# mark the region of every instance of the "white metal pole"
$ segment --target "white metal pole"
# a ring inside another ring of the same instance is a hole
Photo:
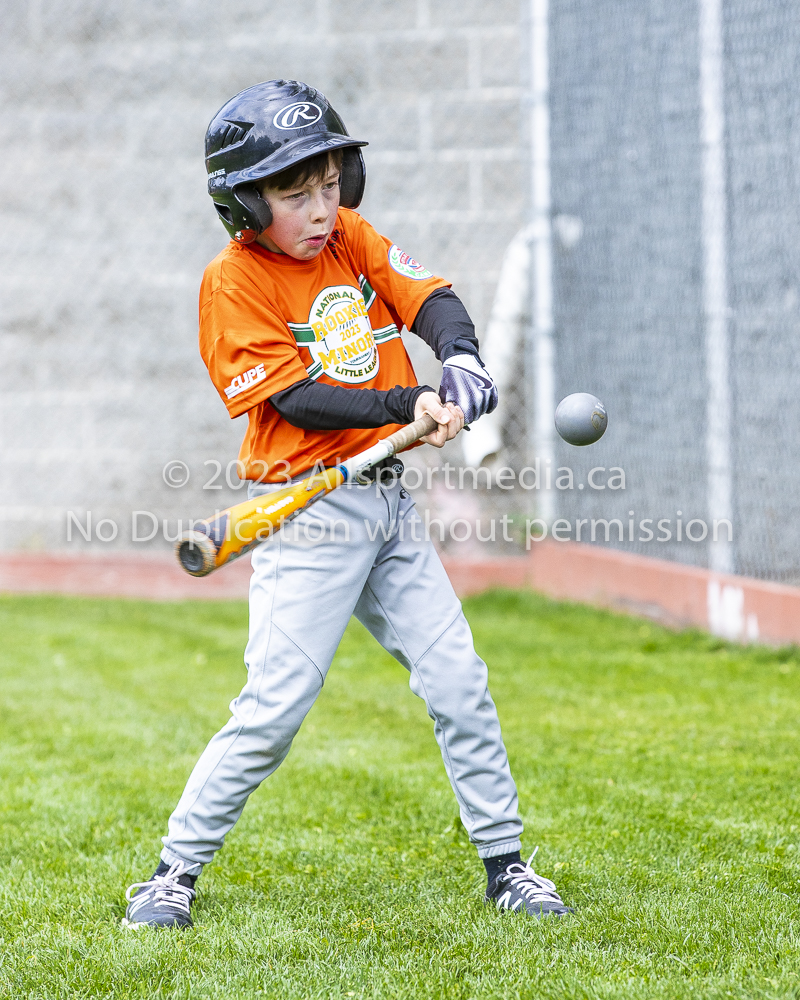
[[[540,469],[539,514],[549,525],[555,516],[555,495],[553,489],[555,384],[554,371],[552,258],[548,25],[548,0],[530,0],[531,151],[532,257],[532,321],[526,345],[526,399],[529,454],[538,459]]]
[[[708,515],[711,521],[725,519],[732,522],[731,401],[729,377],[729,346],[727,267],[727,199],[725,153],[724,68],[722,30],[722,0],[699,0],[700,85],[702,162],[703,297],[704,311],[706,367],[708,385],[706,447],[708,478]],[[720,541],[709,543],[709,567],[718,572],[734,572],[734,555],[732,545],[727,541],[728,531],[724,529],[719,533]]]

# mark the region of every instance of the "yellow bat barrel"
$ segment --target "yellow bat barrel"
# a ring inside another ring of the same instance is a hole
[[[176,544],[176,555],[183,569],[192,576],[204,576],[228,562],[249,551],[281,528],[285,522],[295,517],[317,500],[339,486],[345,480],[345,473],[337,466],[314,475],[284,488],[238,504],[211,518],[196,523],[191,530],[184,532]]]

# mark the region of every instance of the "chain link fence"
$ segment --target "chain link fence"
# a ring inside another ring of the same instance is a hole
[[[552,196],[555,213],[581,219],[581,237],[571,246],[556,229],[554,256],[558,396],[586,388],[607,402],[612,419],[607,437],[583,456],[563,444],[557,453],[561,464],[577,466],[576,477],[585,483],[589,465],[625,468],[625,491],[565,490],[559,497],[560,510],[566,518],[618,518],[624,526],[624,548],[704,566],[710,562],[708,540],[687,543],[684,526],[693,518],[711,525],[714,515],[709,499],[709,422],[719,415],[709,408],[710,386],[707,303],[709,276],[708,186],[704,174],[704,116],[708,117],[708,79],[702,77],[704,2],[682,0],[668,3],[554,2],[551,9]],[[792,3],[722,0],[719,27],[724,223],[718,255],[726,260],[728,430],[734,570],[738,573],[792,583],[800,582],[800,446],[795,428],[800,417],[798,338],[800,319],[800,143],[797,132],[799,23]],[[642,541],[641,518],[670,519],[671,540]],[[637,525],[631,543],[627,526],[631,510]],[[683,540],[677,541],[678,519],[682,519]]]

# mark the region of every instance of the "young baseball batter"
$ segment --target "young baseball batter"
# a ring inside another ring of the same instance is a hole
[[[322,94],[299,82],[277,80],[250,87],[227,103],[212,120],[205,139],[209,194],[232,240],[205,271],[200,296],[200,350],[215,386],[232,417],[247,413],[249,422],[240,454],[252,497],[272,490],[315,467],[334,465],[426,412],[438,422],[427,442],[439,447],[497,404],[497,391],[481,362],[472,322],[449,286],[377,232],[356,211],[364,189],[365,169],[360,147]],[[537,916],[568,913],[553,884],[522,862],[517,796],[483,662],[477,655],[462,609],[407,493],[378,467],[372,485],[341,486],[253,553],[246,685],[231,706],[231,717],[204,750],[169,821],[160,863],[150,880],[129,887],[125,926],[188,927],[197,878],[222,845],[254,789],[280,765],[320,690],[351,614],[409,671],[411,690],[425,701],[465,828],[488,872],[487,898],[499,907]],[[440,390],[418,385],[399,332],[404,325],[427,342],[444,365]]]

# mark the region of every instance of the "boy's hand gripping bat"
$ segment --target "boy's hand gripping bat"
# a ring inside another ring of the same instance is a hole
[[[249,551],[281,528],[283,524],[300,514],[316,501],[344,483],[353,481],[360,472],[402,451],[437,428],[436,421],[427,413],[418,419],[390,435],[373,446],[339,465],[290,484],[284,488],[238,504],[205,521],[197,522],[192,529],[183,533],[176,544],[176,555],[183,569],[192,576],[205,576],[226,563]]]

